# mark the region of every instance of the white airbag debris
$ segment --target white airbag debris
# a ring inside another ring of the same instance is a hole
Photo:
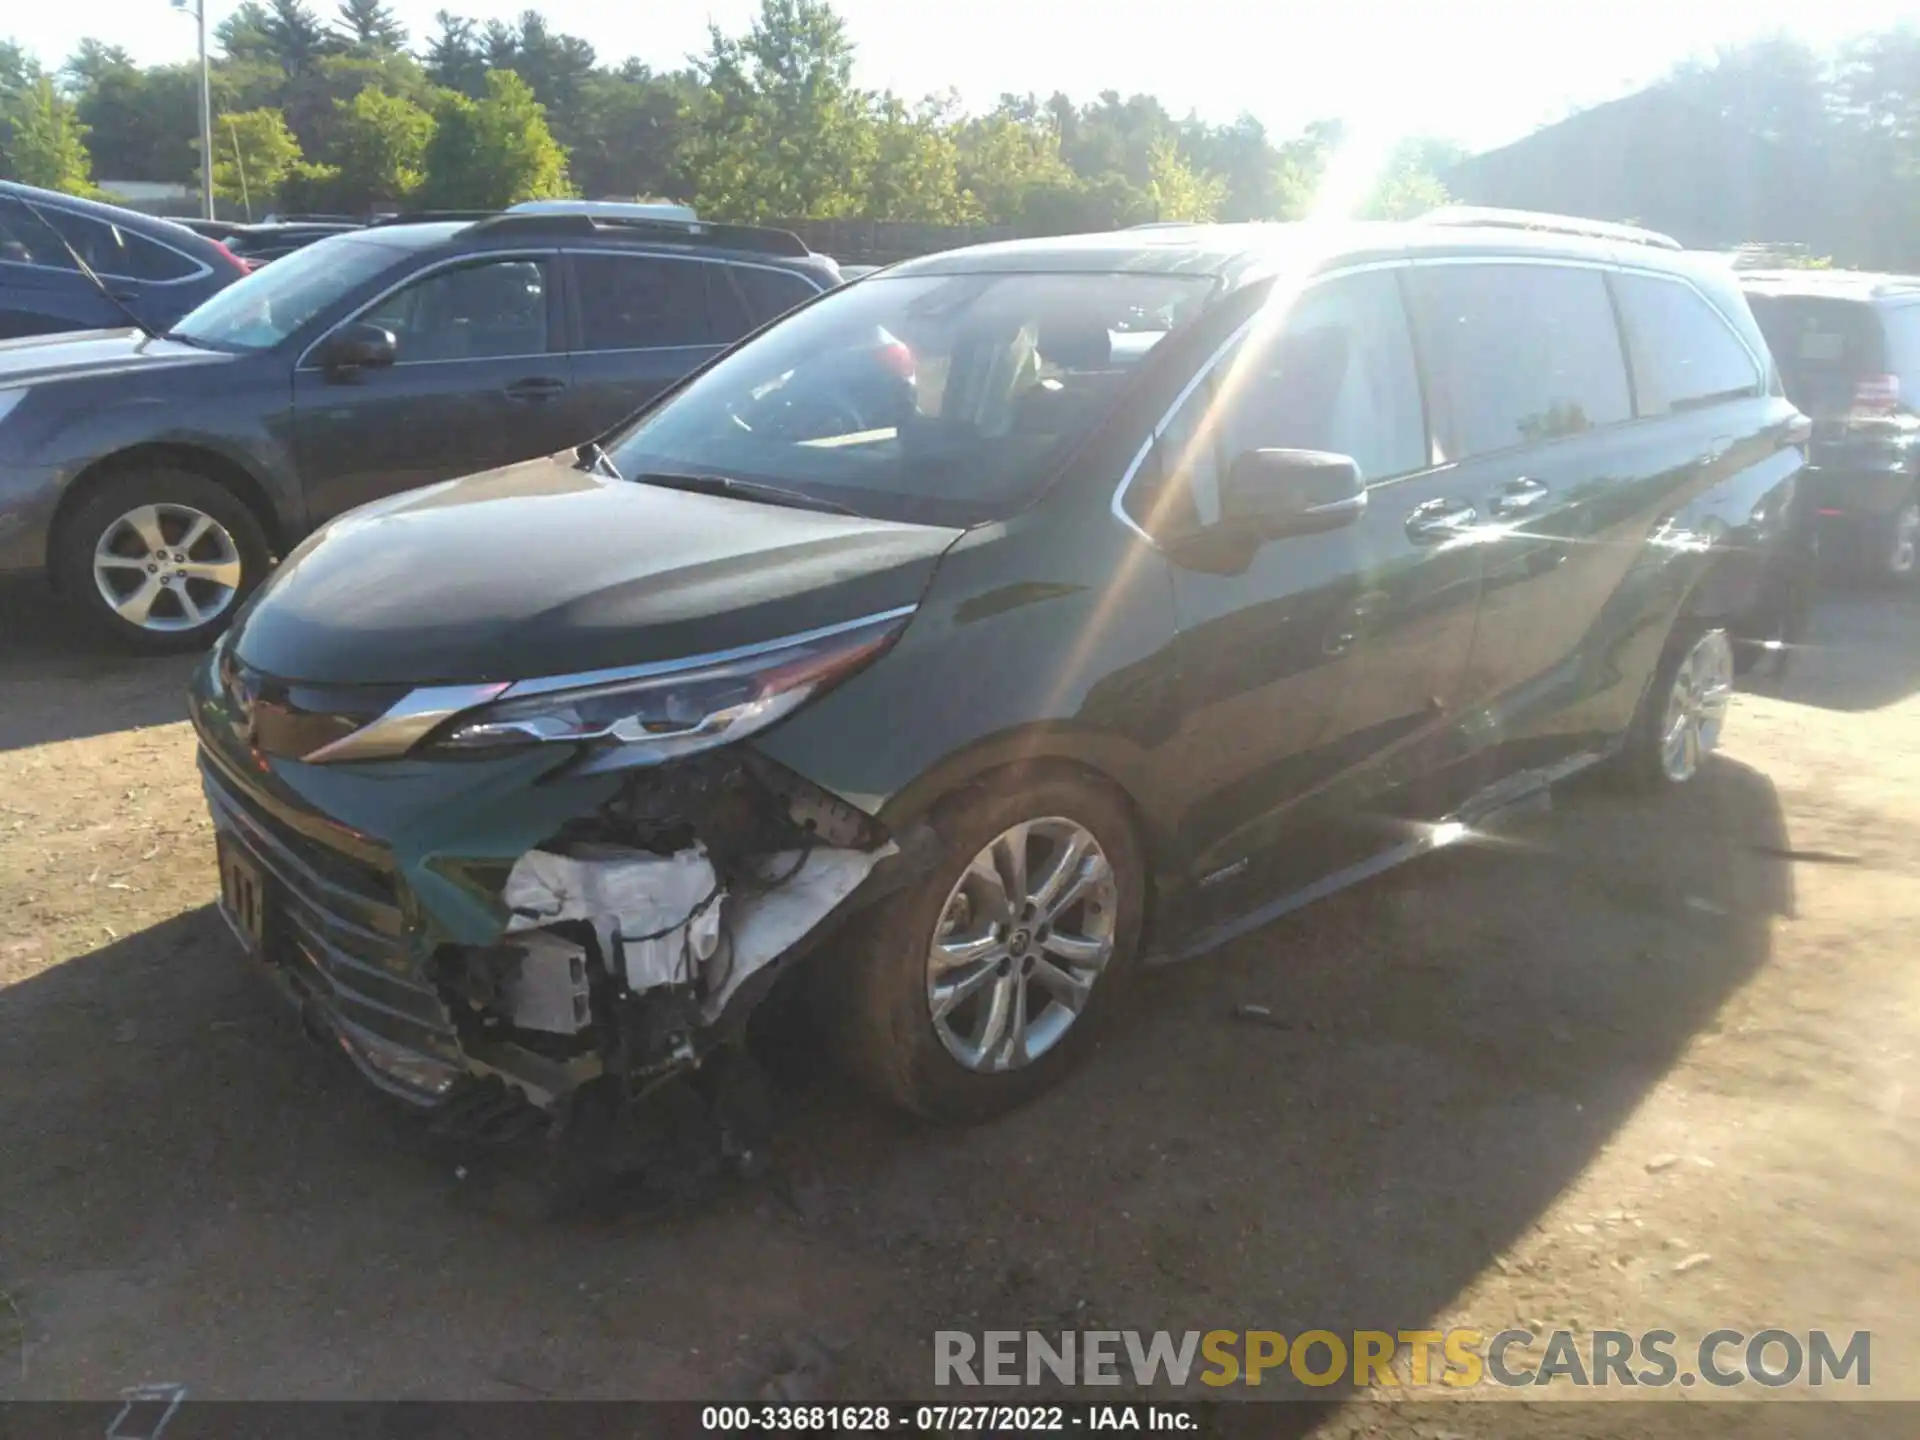
[[[537,929],[565,920],[585,920],[594,927],[604,956],[623,957],[628,988],[636,992],[667,984],[705,983],[704,1013],[712,1020],[746,979],[793,946],[860,885],[879,860],[898,849],[891,841],[873,852],[826,847],[767,855],[758,864],[764,885],[733,894],[718,888],[714,869],[701,845],[667,856],[607,847],[565,855],[536,850],[521,855],[511,870],[501,896],[511,910],[508,933]]]
[[[537,850],[524,853],[515,863],[501,894],[512,913],[507,932],[538,928],[569,919],[592,923],[604,957],[623,957],[628,987],[636,992],[664,984],[691,983],[698,977],[694,967],[712,957],[720,941],[721,897],[716,891],[716,875],[703,847],[697,845],[668,857],[611,848],[565,856]]]
[[[856,889],[880,860],[898,851],[891,841],[874,851],[819,847],[807,852],[802,864],[798,852],[784,852],[767,857],[760,870],[772,888],[728,897],[725,925],[731,942],[730,969],[703,1006],[708,1020],[717,1016],[743,981],[790,948]],[[782,883],[771,883],[790,872],[791,876]]]

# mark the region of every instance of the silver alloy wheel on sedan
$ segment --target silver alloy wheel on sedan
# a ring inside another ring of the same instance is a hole
[[[105,528],[94,549],[93,576],[103,601],[129,623],[149,631],[174,632],[194,629],[219,617],[232,605],[242,583],[243,567],[234,537],[213,517],[187,504],[158,503],[134,507]]]
[[[1049,816],[1010,827],[977,854],[951,890],[941,912],[927,960],[927,995],[935,1030],[951,1056],[971,1072],[1014,1070],[1034,1061],[1058,1044],[1080,1015],[1094,985],[1113,954],[1119,895],[1113,869],[1092,833],[1073,820]]]
[[[1912,501],[1903,507],[1894,518],[1892,538],[1886,561],[1888,573],[1895,577],[1905,577],[1913,574],[1920,559],[1920,501]]]
[[[1681,660],[1670,688],[1661,734],[1661,766],[1669,779],[1679,784],[1694,777],[1704,756],[1717,746],[1732,695],[1734,676],[1734,654],[1725,630],[1715,629],[1704,632]]]

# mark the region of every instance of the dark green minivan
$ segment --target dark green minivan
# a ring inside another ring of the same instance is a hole
[[[197,672],[192,697],[229,921],[259,964],[374,1084],[488,1128],[560,1126],[589,1095],[619,1104],[713,1056],[789,973],[851,1069],[893,1102],[929,1116],[986,1115],[1058,1079],[1112,1011],[1136,965],[1198,954],[1299,904],[1453,839],[1528,794],[1597,761],[1656,790],[1688,781],[1719,737],[1743,641],[1776,633],[1806,434],[1730,273],[1646,232],[1495,213],[1393,225],[1180,227],[992,245],[903,263],[823,296],[711,362],[600,444],[378,501],[332,522],[283,562]]]

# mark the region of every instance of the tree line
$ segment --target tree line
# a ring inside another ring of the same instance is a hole
[[[636,60],[604,65],[586,40],[554,30],[532,9],[510,24],[439,12],[433,34],[411,37],[384,0],[341,0],[330,15],[304,0],[245,0],[216,30],[219,54],[212,65],[214,184],[221,199],[250,209],[361,214],[388,208],[482,208],[547,196],[675,197],[718,219],[843,218],[1008,225],[1035,232],[1104,228],[1150,220],[1291,218],[1303,212],[1341,127],[1331,120],[1279,138],[1250,115],[1221,126],[1172,115],[1155,97],[1108,92],[1083,105],[1064,96],[1005,96],[987,113],[967,114],[953,94],[911,100],[857,84],[854,40],[827,0],[766,0],[745,34],[711,31],[707,48],[679,69],[656,70]],[[96,178],[198,184],[197,64],[137,66],[122,48],[90,38],[52,72],[15,46],[0,43],[0,176],[83,194]],[[1415,213],[1445,198],[1435,173],[1458,152],[1435,141],[1403,144],[1369,202],[1373,214]]]
[[[766,0],[744,34],[711,29],[707,47],[678,69],[603,63],[586,40],[555,30],[533,9],[509,24],[438,12],[432,34],[411,37],[384,0],[342,0],[326,15],[307,0],[245,0],[216,30],[214,180],[218,195],[251,208],[359,213],[392,208],[485,208],[543,196],[674,197],[717,219],[853,218],[1010,226],[1030,234],[1096,229],[1160,219],[1287,219],[1303,214],[1344,131],[1334,118],[1279,136],[1248,114],[1223,125],[1174,116],[1152,95],[1005,96],[983,113],[967,113],[953,94],[912,99],[859,86],[853,38],[827,0]],[[1920,32],[1905,27],[1865,36],[1829,54],[1777,36],[1681,66],[1655,87],[1764,141],[1761,180],[1791,195],[1806,234],[1794,236],[1839,253],[1857,248],[1828,239],[1837,217],[1874,234],[1920,234]],[[15,46],[0,43],[0,176],[85,193],[94,178],[198,183],[197,65],[136,66],[122,49],[90,38],[51,72]],[[1414,137],[1393,151],[1362,210],[1390,218],[1442,204],[1458,147]]]

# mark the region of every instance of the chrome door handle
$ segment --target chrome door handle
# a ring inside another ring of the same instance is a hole
[[[1521,477],[1507,483],[1490,503],[1490,509],[1495,516],[1508,517],[1522,513],[1537,506],[1549,494],[1548,487],[1540,482],[1527,477]]]
[[[1416,507],[1407,517],[1405,526],[1408,537],[1417,543],[1439,542],[1456,536],[1475,523],[1479,514],[1473,506],[1448,498],[1439,498]]]

